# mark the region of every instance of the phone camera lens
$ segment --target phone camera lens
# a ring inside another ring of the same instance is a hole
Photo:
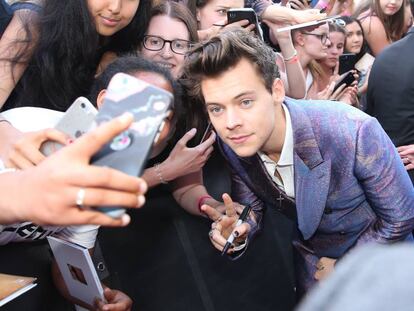
[[[86,108],[86,105],[84,103],[81,103],[81,108],[84,108],[82,109]]]

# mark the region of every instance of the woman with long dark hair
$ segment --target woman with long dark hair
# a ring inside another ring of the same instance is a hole
[[[388,45],[402,38],[406,30],[405,11],[405,0],[373,0],[367,9],[364,11],[357,10],[355,13],[355,17],[361,22],[365,37],[374,56],[376,56]]]
[[[17,11],[9,27],[3,37],[0,47],[0,83],[2,87],[0,94],[0,106],[4,105],[3,109],[19,106],[33,106],[65,111],[76,97],[87,94],[102,56],[106,51],[123,52],[135,50],[139,44],[146,28],[150,5],[150,1],[128,0],[79,0],[73,1],[45,0],[38,14],[24,10]]]
[[[30,3],[14,3],[12,7],[18,6],[10,23],[2,36],[0,43],[0,106],[4,110],[15,107],[30,106],[47,108],[64,112],[77,97],[88,93],[104,53],[111,50],[116,53],[136,50],[143,36],[147,26],[151,2],[136,0],[45,0],[43,1],[30,1],[31,7],[26,6]],[[35,140],[26,140],[21,133],[5,122],[0,122],[0,139],[2,143],[0,150],[0,156],[6,164],[10,164],[9,158],[16,144],[24,140],[24,150],[21,150],[25,157],[31,159],[30,163],[37,164],[45,157],[37,150],[43,142],[54,137],[42,136]]]

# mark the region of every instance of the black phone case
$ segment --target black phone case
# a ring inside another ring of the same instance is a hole
[[[345,86],[350,86],[355,79],[353,72],[349,71],[342,79],[337,82],[334,88],[333,92],[334,92],[343,84],[347,85]]]
[[[253,24],[255,25],[255,29],[254,30],[257,36],[263,40],[263,36],[257,16],[253,9],[229,9],[227,12],[227,16],[228,24],[229,24],[243,20],[248,20],[249,24]]]
[[[338,72],[340,75],[354,69],[356,62],[356,55],[353,53],[346,53],[339,56],[339,68]]]
[[[165,118],[170,108],[173,98],[170,93],[157,87],[151,85],[143,81],[122,73],[118,73],[112,79],[107,90],[103,105],[95,119],[96,123],[99,124],[110,120],[128,111],[134,115],[134,121],[128,130],[123,132],[108,143],[96,154],[93,157],[91,162],[95,165],[110,167],[116,169],[133,176],[140,176],[144,168],[154,142],[157,138],[161,130]],[[120,216],[112,209],[105,208],[101,209],[114,217]]]

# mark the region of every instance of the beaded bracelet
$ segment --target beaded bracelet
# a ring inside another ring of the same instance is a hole
[[[162,174],[161,171],[160,167],[160,163],[156,163],[154,166],[154,169],[157,176],[159,180],[162,184],[168,184],[168,182],[164,179]]]

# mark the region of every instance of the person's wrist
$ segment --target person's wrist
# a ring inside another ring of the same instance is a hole
[[[282,53],[283,59],[285,63],[288,63],[296,58],[297,58],[297,51],[298,50],[294,49],[288,54],[288,51],[282,51]]]
[[[163,175],[164,180],[168,182],[170,182],[174,180],[180,176],[181,175],[177,174],[176,165],[172,159],[168,157],[166,160],[160,163],[160,168]]]
[[[209,195],[203,195],[198,198],[197,203],[198,209],[201,214],[205,215],[204,211],[202,211],[201,207],[205,204],[207,200],[211,199],[213,198]]]
[[[161,184],[167,184],[168,182],[165,178],[165,172],[163,170],[162,163],[157,163],[154,165],[154,169],[158,180]]]

